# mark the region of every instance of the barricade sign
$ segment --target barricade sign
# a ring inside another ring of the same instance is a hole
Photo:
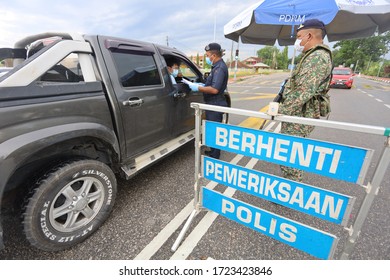
[[[203,188],[203,206],[206,208],[241,224],[289,245],[293,247],[308,253],[318,258],[327,259],[332,256],[339,239],[335,236],[272,213],[267,211],[242,202],[232,198],[227,197],[217,192]]]
[[[203,177],[244,192],[282,205],[323,219],[332,222],[343,225],[347,224],[355,198],[323,189],[314,187],[275,176],[254,170],[248,169],[208,157],[204,157],[203,164]]]
[[[341,226],[349,233],[340,258],[348,259],[355,245],[360,232],[390,161],[390,128],[286,116],[272,116],[259,112],[193,103],[191,106],[196,109],[195,154],[195,190],[194,209],[172,247],[173,252],[177,249],[197,213],[206,208],[252,229],[320,259],[333,259],[339,238],[334,235],[227,196],[199,184],[201,177],[245,193]],[[201,121],[203,110],[208,110],[251,117],[323,127],[386,136],[385,146],[373,176],[366,186],[363,185],[374,150],[316,140],[252,129],[220,123]],[[357,198],[318,187],[296,182],[257,170],[244,167],[205,156],[201,154],[201,146],[207,146],[276,164],[296,168],[323,176],[360,185],[366,188],[366,195],[352,224],[348,227],[350,214]]]
[[[337,179],[355,183],[362,183],[373,151],[309,139],[257,130],[213,122],[206,121],[204,125],[203,142],[207,146],[260,159],[266,161],[291,167]]]

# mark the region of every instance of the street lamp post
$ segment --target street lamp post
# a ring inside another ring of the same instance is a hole
[[[379,74],[382,67],[384,63],[384,61],[380,61],[382,62],[379,62],[379,67],[377,75],[378,78],[379,76]]]

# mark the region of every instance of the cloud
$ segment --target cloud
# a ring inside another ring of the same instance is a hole
[[[220,43],[226,49],[231,48],[231,41],[224,38],[223,27],[228,21],[240,12],[258,0],[245,1],[229,0],[208,0],[186,1],[179,0],[161,1],[129,0],[83,0],[69,0],[65,1],[55,0],[12,0],[2,7],[0,14],[0,47],[12,46],[15,41],[32,34],[50,31],[59,31],[64,32],[69,31],[90,34],[98,34],[139,40],[143,40],[160,44],[166,44],[168,39],[169,44],[189,54],[193,54],[203,51],[205,45],[214,40],[214,23],[216,18],[216,35],[215,40]],[[250,46],[251,51],[254,46]]]

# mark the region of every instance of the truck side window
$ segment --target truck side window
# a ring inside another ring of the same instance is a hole
[[[40,81],[48,82],[75,83],[80,82],[84,80],[81,68],[79,63],[79,59],[77,53],[72,53],[65,58],[41,76]]]
[[[131,53],[117,50],[112,52],[113,58],[115,62],[122,87],[150,86],[153,85],[160,85],[162,84],[158,69],[155,61],[152,54],[146,53]]]
[[[194,70],[184,61],[180,64],[180,71],[184,77],[185,77],[191,80],[196,82],[200,82],[200,78]]]

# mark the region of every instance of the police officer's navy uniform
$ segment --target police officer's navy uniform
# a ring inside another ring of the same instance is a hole
[[[209,76],[206,81],[205,86],[210,86],[218,90],[218,94],[211,94],[203,93],[205,103],[210,105],[223,106],[228,107],[227,102],[224,93],[227,87],[228,79],[228,69],[223,59],[219,59],[214,65],[213,63],[212,69]],[[206,119],[210,121],[218,122],[222,122],[223,117],[223,113],[219,112],[211,111],[206,111]],[[220,150],[218,149],[211,148],[210,152],[208,152],[208,156],[219,159],[220,155]]]

